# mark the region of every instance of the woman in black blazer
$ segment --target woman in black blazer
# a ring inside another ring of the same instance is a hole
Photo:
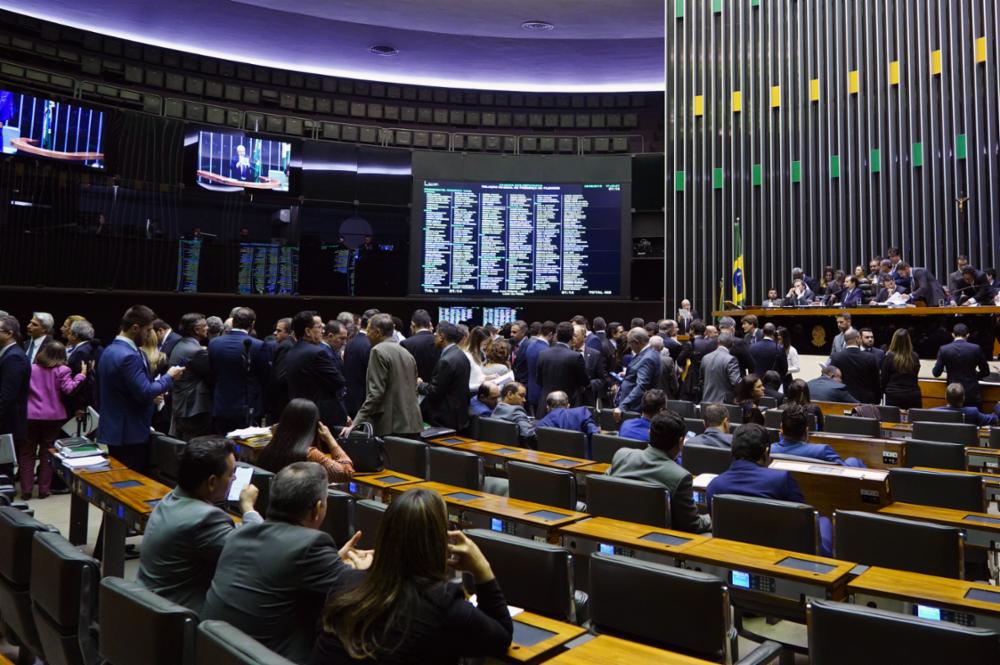
[[[886,404],[904,409],[922,408],[922,399],[918,381],[920,366],[919,356],[913,349],[911,340],[907,330],[900,327],[893,335],[889,349],[882,361],[881,372],[881,387],[885,397]]]

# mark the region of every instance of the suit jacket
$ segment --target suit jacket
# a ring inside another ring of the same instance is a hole
[[[965,389],[965,406],[978,406],[981,400],[979,380],[988,376],[990,371],[986,358],[980,346],[959,338],[940,348],[938,353],[936,362],[932,370],[932,375],[937,378],[947,369],[947,383],[961,383]]]
[[[886,302],[892,295],[899,293],[905,293],[904,289],[898,286],[896,286],[891,292],[884,287],[879,289],[875,302],[882,303]]]
[[[34,355],[37,356],[37,352],[54,341],[52,335],[45,335],[36,342],[35,341],[36,347]],[[35,340],[29,337],[22,343],[22,347],[29,356],[29,361],[33,363],[33,359],[29,353],[29,349],[32,349],[32,344]]]
[[[731,449],[732,445],[732,434],[724,433],[720,429],[713,427],[709,427],[701,434],[686,440],[685,445],[692,444],[721,448]]]
[[[873,347],[869,348],[862,347],[862,352],[871,354],[875,358],[878,365],[881,368],[883,360],[884,360],[886,353],[885,351],[877,347]]]
[[[786,440],[782,437],[777,443],[772,444],[770,452],[782,454],[813,458],[842,465],[846,465],[844,461],[834,450],[830,445],[824,444],[813,444],[802,442]]]
[[[809,388],[811,400],[844,403],[853,403],[857,401],[852,395],[843,383],[825,376],[821,376],[807,382]]]
[[[841,370],[843,382],[852,396],[859,402],[866,404],[879,404],[882,398],[879,363],[873,354],[863,352],[859,347],[848,347],[833,355],[829,362]]]
[[[371,422],[376,435],[383,436],[391,434],[414,434],[422,431],[422,417],[417,401],[417,365],[412,355],[395,340],[384,340],[371,349],[366,380],[366,397],[355,419],[359,422]],[[462,413],[467,417],[468,393],[466,388],[463,395]]]
[[[702,402],[732,404],[735,398],[735,387],[741,379],[739,365],[735,357],[725,347],[721,347],[706,356],[701,363],[702,387],[703,385]]]
[[[975,299],[977,303],[984,305],[993,305],[993,301],[996,293],[991,281],[986,275],[985,272],[977,271],[972,285],[967,285],[962,281],[962,287],[969,286],[960,292],[956,302],[963,304],[971,298]]]
[[[31,366],[24,350],[16,344],[12,344],[0,357],[0,434],[13,434],[14,438],[19,440],[26,438],[27,420],[27,405],[31,372]]]
[[[603,351],[602,350],[602,339],[594,332],[589,333],[585,338],[584,347],[591,348],[599,352]]]
[[[253,338],[246,332],[235,330],[210,340],[208,347],[209,360],[214,381],[213,400],[213,417],[242,420],[248,407],[253,409],[256,418],[262,414],[263,387],[268,383],[271,369],[269,348],[260,340]],[[248,372],[244,355],[247,351],[245,343],[250,340]]]
[[[958,301],[959,294],[964,293],[963,289],[967,286],[964,280],[963,274],[961,270],[957,270],[949,274],[949,279],[948,286],[953,297]]]
[[[187,370],[175,383],[172,392],[172,413],[175,418],[187,418],[212,412],[212,391],[208,385],[209,366],[207,349],[194,337],[187,337],[175,344],[169,358],[170,365],[184,366]]]
[[[649,442],[651,421],[644,417],[630,418],[621,423],[618,433],[619,437]]]
[[[536,421],[535,428],[544,427],[561,429],[580,432],[589,435],[599,432],[599,428],[593,420],[590,410],[584,406],[568,408],[559,408],[552,410],[544,417]]]
[[[668,399],[676,399],[680,394],[679,376],[676,363],[666,348],[659,352],[661,364],[661,369],[660,376],[657,387],[665,392]]]
[[[962,413],[965,418],[965,422],[975,424],[980,427],[987,426],[996,426],[998,422],[998,416],[996,412],[989,414],[982,413],[976,406],[964,406],[960,408],[955,408],[945,405],[946,406],[933,407],[933,410],[939,410],[956,411]],[[995,410],[1000,407],[995,407]]]
[[[845,289],[839,294],[840,302],[843,307],[848,307],[857,306],[862,304],[863,294],[860,288],[856,288],[852,289]]]
[[[429,330],[422,330],[400,342],[401,346],[409,352],[416,361],[418,375],[424,382],[429,382],[433,374],[434,367],[440,355],[440,350],[436,345],[436,336]]]
[[[729,469],[718,476],[709,483],[706,492],[706,499],[710,511],[712,504],[712,496],[720,494],[730,494],[804,503],[804,495],[790,472],[764,467],[746,460],[734,460]]]
[[[352,339],[347,342],[344,352],[344,373],[346,381],[346,390],[345,403],[348,413],[356,413],[365,399],[367,370],[371,345],[366,333],[360,330]]]
[[[80,373],[84,363],[93,362],[95,368],[103,350],[97,340],[88,340],[78,344],[68,356],[67,362],[74,376]],[[89,372],[86,380],[67,398],[67,408],[70,413],[92,406],[96,406],[96,380],[93,372]]]
[[[765,372],[771,370],[776,371],[782,378],[788,373],[787,358],[784,348],[772,339],[765,338],[752,345],[749,350],[757,376],[762,378]]]
[[[596,349],[592,346],[585,346],[583,350],[583,358],[588,379],[588,383],[582,395],[582,404],[589,406],[595,406],[598,398],[604,399],[607,393],[608,381],[608,370],[605,357],[600,349]]]
[[[337,363],[322,344],[314,344],[304,339],[298,341],[287,353],[283,354],[283,371],[288,399],[304,398],[313,401],[319,410],[321,421],[331,429],[346,424],[347,414],[343,401],[343,390],[345,386],[345,378]]]
[[[290,400],[288,393],[287,378],[285,368],[285,360],[288,353],[294,346],[296,342],[290,337],[278,344],[270,343],[270,351],[272,359],[270,376],[265,398],[266,407],[270,422],[277,422],[284,408]],[[338,367],[343,367],[339,354],[335,354]]]
[[[137,581],[159,595],[184,606],[200,614],[223,548],[227,540],[236,530],[232,518],[218,507],[189,495],[178,486],[157,503],[145,527]],[[262,517],[254,511],[243,515],[243,524],[261,523]]]
[[[536,404],[536,414],[543,415],[547,412],[546,399],[552,391],[563,391],[569,396],[571,403],[578,404],[581,392],[589,386],[590,381],[583,356],[562,342],[543,350],[539,354],[536,368],[537,382],[541,387]]]
[[[97,438],[98,442],[110,445],[130,445],[147,444],[150,434],[150,425],[154,409],[153,398],[173,387],[173,379],[167,374],[157,380],[151,380],[144,355],[121,338],[116,338],[104,351],[97,366],[97,371],[101,410]]]
[[[425,396],[420,408],[430,425],[445,427],[457,430],[463,430],[468,422],[469,379],[471,371],[471,364],[462,350],[456,345],[452,345],[442,352],[434,371],[431,381],[418,385],[418,393]]]
[[[519,436],[522,442],[535,438],[535,422],[522,405],[513,405],[503,402],[499,402],[492,413],[491,417],[497,419],[515,423],[518,427]]]
[[[267,521],[240,528],[226,540],[200,618],[226,621],[270,649],[296,663],[306,663],[316,638],[317,626],[325,599],[331,589],[349,583],[360,575],[339,558],[337,546],[327,533],[280,521]]]
[[[664,340],[664,347],[675,361],[678,359],[683,348],[683,345],[675,337],[661,334],[661,336]]]
[[[927,306],[938,306],[939,301],[947,299],[942,286],[935,276],[926,268],[912,268],[912,273],[911,277],[912,281],[910,293],[911,293],[911,301],[921,300],[925,302]]]
[[[171,330],[165,338],[163,342],[160,346],[160,351],[168,358],[170,357],[173,350],[176,345],[182,339],[181,335]]]
[[[606,365],[609,372],[617,371],[617,356],[615,343],[608,337],[606,331],[596,331],[593,336],[599,338],[601,345],[601,351],[605,359]]]
[[[671,459],[663,452],[649,445],[642,450],[623,448],[615,453],[608,475],[614,477],[656,483],[666,487],[670,494],[671,522],[670,528],[677,530],[698,533],[708,531],[711,527],[710,516],[700,515],[693,499],[693,487],[691,474]]]
[[[542,339],[533,338],[525,351],[528,372],[526,385],[527,395],[527,403],[533,406],[538,403],[541,386],[538,382],[537,366],[539,357],[542,351],[550,348],[550,344]]]
[[[533,339],[526,334],[516,346],[512,345],[512,349],[514,349],[514,356],[512,362],[512,369],[514,373],[515,380],[523,385],[527,386],[529,378],[528,361],[528,357],[527,350]]]
[[[657,385],[662,367],[658,351],[648,346],[632,360],[627,369],[617,395],[617,406],[623,411],[638,411],[641,405],[642,398],[645,392]]]
[[[757,370],[751,350],[756,344],[756,340],[745,338],[736,338],[730,351],[731,355],[736,358],[739,368],[741,376],[756,372]]]

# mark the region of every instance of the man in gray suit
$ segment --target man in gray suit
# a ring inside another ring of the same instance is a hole
[[[217,436],[204,436],[192,440],[181,452],[177,487],[156,504],[144,532],[137,581],[162,596],[200,614],[224,544],[236,530],[232,518],[215,505],[226,500],[235,474],[236,464],[232,442]],[[253,508],[259,490],[253,485],[247,485],[240,493],[239,503],[244,525],[260,523],[263,519]]]
[[[702,360],[700,368],[703,388],[702,401],[726,404],[732,404],[735,398],[735,386],[741,381],[741,374],[739,364],[735,356],[729,352],[734,343],[734,337],[728,333],[721,333],[718,339],[718,346],[716,350],[706,355]]]
[[[372,550],[356,550],[355,545],[361,535],[360,531],[338,551],[330,535],[320,530],[326,514],[328,489],[326,471],[315,462],[296,462],[282,469],[272,481],[267,521],[240,529],[226,542],[200,618],[226,621],[273,651],[296,663],[307,663],[315,641],[318,623],[327,594],[333,589],[356,582],[353,578],[372,564]]]
[[[649,445],[642,449],[621,448],[615,453],[608,475],[614,477],[656,483],[666,487],[670,494],[671,528],[682,531],[701,533],[711,530],[711,518],[707,515],[700,515],[693,498],[692,475],[674,461],[681,451],[686,428],[683,418],[672,411],[663,411],[653,417],[650,426]]]
[[[172,415],[170,434],[185,441],[211,433],[212,391],[207,381],[210,371],[207,350],[203,345],[207,338],[207,325],[205,315],[198,313],[189,313],[182,316],[178,328],[182,339],[174,345],[169,357],[169,365],[186,367],[187,371],[176,380],[172,392]]]
[[[715,403],[703,404],[701,411],[702,417],[706,427],[703,433],[687,440],[684,445],[693,444],[730,449],[732,445],[732,436],[729,432],[729,411],[725,406]]]

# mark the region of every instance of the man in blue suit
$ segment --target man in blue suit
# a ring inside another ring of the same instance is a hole
[[[953,328],[954,341],[940,348],[931,374],[937,378],[947,369],[947,383],[961,383],[965,391],[965,405],[978,407],[981,401],[979,380],[988,376],[991,372],[981,346],[966,341],[969,333],[966,324],[958,323]]]
[[[789,455],[812,458],[845,466],[865,467],[861,461],[853,457],[843,460],[829,444],[813,444],[807,443],[808,433],[808,412],[799,404],[789,404],[782,410],[781,439],[772,446],[772,452]]]
[[[713,496],[724,494],[755,497],[801,503],[805,502],[802,491],[789,471],[768,468],[769,439],[765,428],[755,424],[745,424],[736,429],[732,442],[732,462],[730,468],[711,481],[706,489],[706,501],[711,513]],[[832,524],[828,518],[820,518],[821,556],[831,556]]]
[[[208,350],[211,372],[214,379],[213,410],[213,426],[215,433],[223,435],[235,429],[257,424],[263,410],[263,387],[269,384],[271,366],[270,348],[260,340],[252,337],[256,316],[253,310],[245,307],[239,307],[233,310],[231,331],[209,341]]]
[[[137,304],[126,311],[121,321],[119,335],[104,351],[97,366],[97,374],[101,408],[97,439],[99,443],[107,444],[110,455],[129,467],[141,473],[145,472],[148,463],[150,428],[154,407],[154,398],[172,388],[174,380],[183,374],[184,368],[172,367],[158,380],[151,380],[147,357],[138,349],[151,330],[155,315],[151,309]]]
[[[325,327],[316,311],[302,311],[292,319],[292,329],[298,342],[284,356],[284,366],[289,400],[299,398],[307,399],[315,403],[319,410],[321,422],[333,431],[349,424],[349,418],[343,403],[344,378],[340,368],[338,352],[321,344]]]
[[[776,329],[773,323],[766,323],[762,329],[763,337],[749,348],[749,352],[752,358],[756,374],[761,378],[768,371],[774,370],[783,378],[787,373],[787,358],[785,350],[776,340]]]
[[[553,391],[546,397],[546,404],[548,411],[544,418],[536,421],[536,427],[546,427],[581,432],[589,436],[600,431],[593,419],[590,410],[587,406],[571,407],[568,395],[562,391]]]
[[[966,423],[973,423],[980,427],[987,426],[996,426],[998,422],[998,415],[1000,415],[1000,401],[996,405],[992,414],[986,414],[980,411],[978,407],[972,406],[964,406],[965,400],[965,390],[961,383],[950,383],[946,389],[946,406],[934,407],[934,410],[945,410],[958,412],[964,415]]]
[[[703,433],[686,440],[685,445],[692,444],[721,448],[731,448],[733,443],[733,435],[729,433],[729,411],[724,405],[716,403],[702,404],[701,413],[705,428]]]
[[[356,414],[365,400],[367,392],[367,371],[370,353],[372,345],[367,336],[368,321],[375,315],[380,312],[376,309],[369,309],[363,314],[360,326],[356,335],[348,341],[344,349],[343,371],[346,382],[345,406],[348,414]]]
[[[537,373],[538,361],[541,352],[549,348],[555,335],[557,325],[551,321],[546,321],[542,325],[537,336],[532,337],[525,352],[528,372],[527,391],[528,401],[525,405],[526,409],[534,410],[540,399],[541,387],[537,381],[538,377]]]
[[[662,390],[653,388],[647,391],[643,396],[641,404],[641,418],[631,418],[623,422],[619,429],[619,437],[649,442],[650,421],[655,415],[666,408],[666,395]]]
[[[649,335],[643,328],[635,327],[630,330],[627,335],[627,342],[630,348],[635,355],[626,372],[616,396],[616,407],[614,413],[616,419],[621,421],[623,411],[635,411],[640,408],[642,397],[645,392],[657,384],[662,366],[659,352],[649,346]]]
[[[16,450],[28,449],[29,443],[27,439],[27,404],[31,371],[31,365],[23,348],[17,343],[20,333],[20,325],[17,319],[4,313],[0,318],[0,434],[12,434]],[[13,464],[0,466],[0,472],[12,476]]]

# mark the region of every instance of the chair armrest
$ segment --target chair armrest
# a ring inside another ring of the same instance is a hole
[[[733,665],[764,665],[772,662],[780,657],[782,650],[782,646],[776,642],[770,641],[766,641],[751,652],[739,660]]]

